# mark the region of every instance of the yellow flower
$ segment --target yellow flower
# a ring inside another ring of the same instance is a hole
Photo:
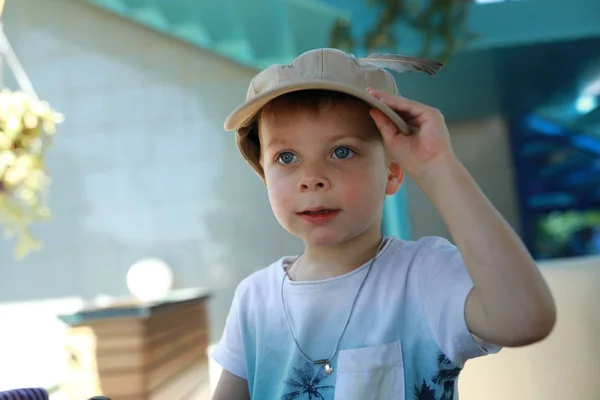
[[[15,116],[11,117],[6,121],[6,128],[14,132],[19,130],[21,127],[21,120]]]
[[[10,151],[3,151],[1,152],[0,153],[0,176],[3,175],[6,170],[9,166],[13,165],[16,159],[16,157],[14,153]]]
[[[49,104],[25,93],[2,90],[0,94],[0,221],[5,227],[5,235],[17,235],[16,257],[21,259],[31,251],[39,248],[41,244],[29,234],[28,227],[31,223],[50,217],[50,212],[44,201],[51,181],[44,168],[43,156],[49,143],[45,138],[55,133],[55,125],[64,122],[64,116],[52,110]]]

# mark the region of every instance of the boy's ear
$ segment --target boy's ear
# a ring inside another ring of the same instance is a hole
[[[398,163],[394,161],[390,161],[388,172],[388,178],[386,188],[386,195],[394,195],[398,191],[402,184],[404,176],[404,171]]]

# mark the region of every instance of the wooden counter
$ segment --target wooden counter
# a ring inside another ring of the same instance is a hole
[[[187,289],[173,292],[168,298],[160,302],[144,304],[128,299],[118,301],[109,306],[85,309],[75,314],[61,315],[60,319],[70,326],[68,340],[69,372],[61,389],[71,400],[80,400],[99,395],[107,396],[114,400],[196,400],[192,394],[198,391],[198,387],[208,382],[208,366],[207,353],[209,329],[207,311],[208,294],[205,290]]]

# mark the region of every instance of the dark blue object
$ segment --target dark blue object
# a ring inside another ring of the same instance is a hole
[[[44,389],[40,388],[24,388],[20,389],[16,389],[7,391],[0,392],[0,400],[48,400],[49,398],[48,392]]]

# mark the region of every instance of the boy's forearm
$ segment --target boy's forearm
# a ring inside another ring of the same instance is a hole
[[[504,329],[509,336],[513,332],[525,329],[550,330],[554,324],[555,316],[554,302],[547,286],[533,259],[517,235],[481,191],[471,176],[458,160],[452,158],[432,166],[414,178],[432,202],[444,220],[462,256],[469,273],[474,283],[474,294],[485,317],[485,323],[498,329]]]

